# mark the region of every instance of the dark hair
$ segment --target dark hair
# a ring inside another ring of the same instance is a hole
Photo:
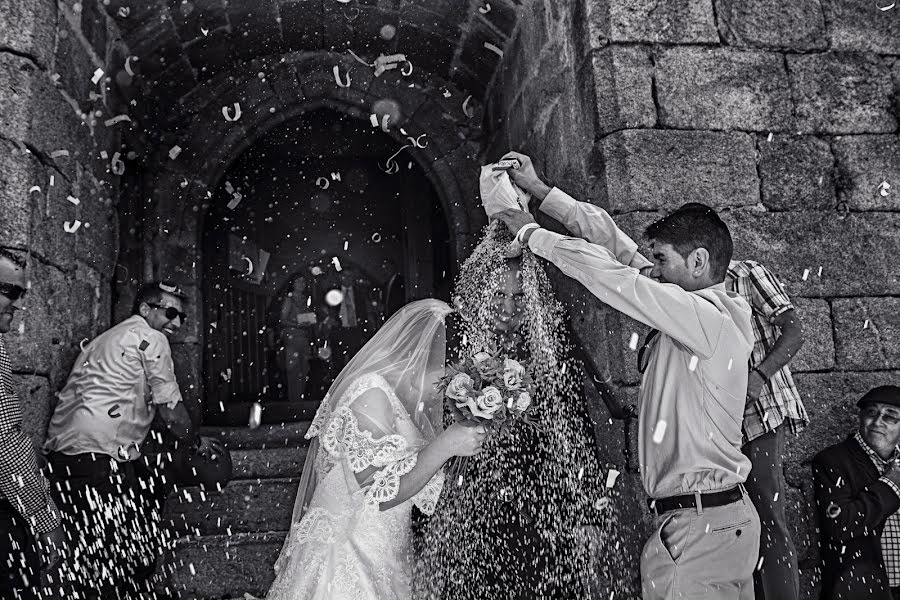
[[[167,282],[159,281],[154,281],[143,284],[139,289],[135,298],[132,310],[132,315],[140,314],[140,307],[142,303],[153,304],[158,304],[162,299],[163,294],[167,293],[180,299],[187,302],[187,297],[185,293],[175,285]]]
[[[684,205],[665,217],[649,225],[645,231],[645,236],[658,242],[670,244],[685,260],[692,250],[703,247],[709,252],[711,275],[716,282],[724,281],[733,252],[733,243],[728,227],[719,217],[715,210],[701,203],[692,202]]]
[[[0,248],[0,258],[4,258],[15,264],[18,268],[22,269],[26,269],[26,261],[12,252],[4,248]]]

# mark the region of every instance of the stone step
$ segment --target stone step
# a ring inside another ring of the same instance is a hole
[[[170,495],[165,506],[165,521],[171,521],[179,534],[208,535],[248,533],[275,531],[286,531],[289,527],[300,478],[290,478],[239,480],[233,480],[221,491],[203,491],[196,487],[184,488]]]
[[[307,447],[292,447],[288,448],[276,448],[232,450],[231,454],[233,465],[233,480],[245,479],[296,477],[301,475],[307,452]]]
[[[280,552],[286,535],[286,531],[261,533],[250,533],[181,538],[177,541],[174,549],[165,560],[168,584],[182,600],[206,600],[230,598],[243,598],[244,592],[262,598],[274,579],[274,564]]]
[[[308,445],[308,441],[304,437],[312,421],[300,421],[273,425],[263,425],[255,429],[247,427],[201,427],[200,431],[201,435],[211,435],[222,439],[227,447],[232,450],[237,449],[281,448],[290,447],[303,447]]]

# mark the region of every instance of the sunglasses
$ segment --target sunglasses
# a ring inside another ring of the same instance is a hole
[[[0,294],[6,296],[9,300],[14,302],[24,297],[27,292],[27,289],[15,284],[4,282],[0,282]]]
[[[169,321],[173,320],[179,316],[183,324],[186,321],[187,317],[186,313],[180,311],[173,307],[169,307],[158,304],[151,303],[147,303],[149,307],[157,308],[165,310],[165,316]]]

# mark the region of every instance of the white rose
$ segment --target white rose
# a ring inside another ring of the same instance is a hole
[[[527,410],[531,403],[531,398],[529,393],[524,391],[519,394],[518,400],[517,398],[515,405],[515,409],[521,412]]]
[[[468,397],[474,382],[468,374],[464,373],[457,373],[451,380],[446,390],[445,395],[450,398],[459,401],[465,401]]]
[[[509,389],[518,389],[522,384],[525,371],[524,367],[517,361],[508,358],[504,360],[504,365],[503,378],[505,386]]]
[[[492,419],[495,412],[500,409],[503,404],[503,398],[501,393],[495,386],[487,386],[481,390],[481,394],[475,398],[474,402],[467,402],[474,416],[486,419]]]

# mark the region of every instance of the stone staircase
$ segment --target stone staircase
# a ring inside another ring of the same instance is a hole
[[[254,430],[247,428],[204,428],[202,434],[220,437],[231,453],[234,467],[232,481],[220,492],[189,488],[179,489],[168,498],[165,518],[172,520],[180,536],[171,555],[167,556],[162,567],[167,576],[166,585],[175,596],[187,600],[213,600],[243,597],[244,593],[262,597],[274,578],[273,567],[287,532],[308,443],[304,438],[309,421],[279,425],[264,425]]]

